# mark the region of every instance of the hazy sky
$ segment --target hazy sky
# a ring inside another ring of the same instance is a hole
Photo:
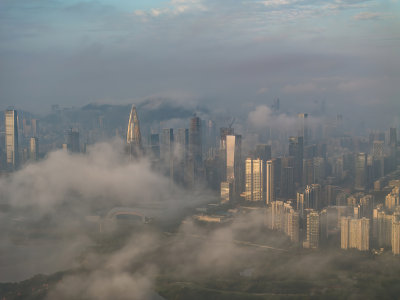
[[[36,111],[49,109],[49,105],[77,106],[92,102],[127,103],[155,94],[182,94],[204,101],[240,107],[253,106],[271,102],[273,98],[280,97],[283,103],[295,110],[305,103],[312,104],[325,100],[328,110],[340,110],[348,104],[362,105],[362,109],[380,109],[394,120],[400,109],[400,1],[387,1],[337,0],[333,1],[269,0],[263,1],[239,0],[101,0],[97,1],[27,0],[0,0],[0,110],[10,105]]]

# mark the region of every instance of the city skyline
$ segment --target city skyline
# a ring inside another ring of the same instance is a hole
[[[0,0],[0,239],[0,299],[154,300],[219,299],[398,299],[400,283],[400,8],[400,0],[251,0],[245,1],[223,0]]]

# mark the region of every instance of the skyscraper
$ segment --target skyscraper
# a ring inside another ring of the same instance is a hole
[[[160,155],[165,166],[168,171],[170,178],[173,179],[174,177],[174,138],[173,129],[171,128],[167,128],[162,130],[161,138],[160,151]]]
[[[355,189],[357,190],[364,191],[367,185],[367,157],[365,153],[359,153],[356,155],[355,162]]]
[[[303,166],[303,139],[302,135],[297,137],[290,137],[289,140],[289,155],[293,157],[294,159],[294,182],[300,185],[302,184]]]
[[[30,154],[29,156],[30,160],[35,161],[37,161],[39,157],[39,139],[36,137],[32,137],[30,140]]]
[[[266,174],[265,178],[266,182],[266,189],[265,187],[266,193],[266,204],[268,204],[275,200],[274,181],[274,163],[272,160],[268,160],[266,163]]]
[[[232,197],[232,183],[228,182],[221,182],[220,187],[221,204],[229,203],[231,201]]]
[[[389,146],[394,147],[398,146],[397,145],[397,128],[390,128],[389,137]]]
[[[189,134],[189,159],[188,164],[189,172],[187,172],[188,177],[187,182],[192,185],[196,183],[201,176],[202,166],[202,142],[201,119],[195,115],[190,121]]]
[[[271,147],[270,145],[262,144],[258,144],[257,146],[256,144],[255,157],[255,158],[259,158],[263,160],[264,161],[270,160],[271,158]]]
[[[127,143],[129,148],[129,152],[131,156],[139,155],[142,149],[141,139],[141,135],[139,121],[135,105],[132,105],[132,106],[129,118],[127,133]]]
[[[8,167],[14,169],[18,167],[19,161],[18,137],[18,114],[16,110],[7,110],[5,113],[5,123],[6,135],[5,139],[6,147],[6,162]]]
[[[294,161],[293,157],[283,157],[281,160],[282,171],[281,174],[281,180],[280,197],[286,199],[295,197],[294,173]]]
[[[66,141],[68,151],[72,153],[79,153],[80,151],[79,132],[71,129],[67,131],[66,135],[67,143]]]
[[[234,196],[240,195],[242,189],[242,185],[241,178],[242,174],[241,161],[241,135],[227,135],[226,138],[226,181],[232,182],[233,186]]]
[[[263,165],[263,159],[257,159],[247,158],[245,164],[245,200],[248,201],[260,201],[260,202],[264,200],[264,188],[265,190],[264,183],[265,177]]]
[[[309,137],[308,120],[308,114],[306,113],[300,113],[298,114],[299,126],[299,136],[302,136],[304,139],[304,145],[308,145],[309,141]]]
[[[177,181],[183,183],[187,182],[188,178],[192,178],[190,176],[186,176],[187,173],[191,173],[188,171],[190,170],[188,162],[189,152],[189,129],[185,128],[178,128],[174,136],[174,141],[175,147],[174,151],[178,159],[176,165],[176,173]]]

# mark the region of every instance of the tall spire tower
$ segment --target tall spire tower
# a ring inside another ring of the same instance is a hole
[[[131,145],[137,146],[141,147],[141,135],[140,131],[139,120],[137,114],[135,105],[132,105],[129,120],[127,132],[127,143]]]
[[[141,137],[139,122],[135,105],[132,105],[129,120],[127,132],[127,141],[128,151],[131,158],[140,156],[144,153],[142,153]]]

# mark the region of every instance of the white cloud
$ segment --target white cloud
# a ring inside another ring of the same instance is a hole
[[[261,88],[257,91],[258,96],[259,95],[264,94],[267,92],[268,92],[269,89],[267,87],[263,87]]]
[[[377,19],[381,17],[381,15],[380,13],[372,12],[360,12],[354,16],[354,19],[359,20],[366,20]]]
[[[350,80],[343,82],[339,83],[337,87],[339,91],[346,92],[356,92],[371,88],[373,88],[378,82],[377,80],[365,78]]]
[[[290,85],[290,84],[285,86],[283,89],[284,92],[290,94],[305,93],[309,93],[316,92],[322,90],[314,83],[299,83],[301,84]]]

